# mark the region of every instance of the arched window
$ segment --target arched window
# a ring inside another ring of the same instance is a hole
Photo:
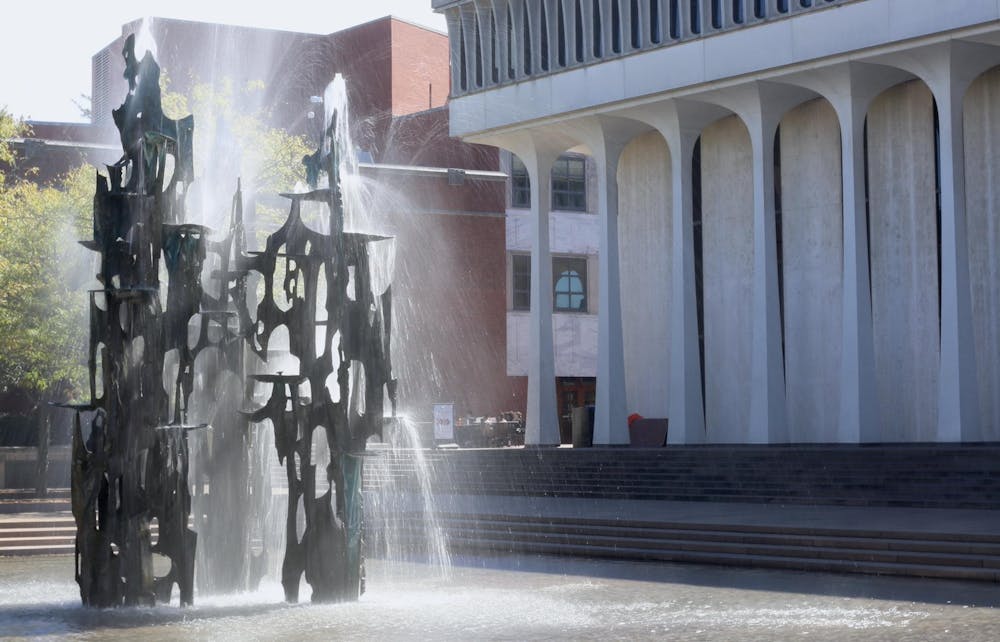
[[[762,19],[766,17],[766,0],[754,0],[754,14],[757,19]]]
[[[669,7],[670,37],[674,39],[681,39],[681,31],[680,0],[670,0]]]
[[[723,8],[722,6],[723,0],[712,0],[711,9],[711,24],[714,29],[721,29],[723,24]]]
[[[586,258],[569,258],[557,257],[553,259],[554,307],[556,311],[587,312],[586,296]]]
[[[581,0],[576,0],[575,25],[575,54],[576,62],[583,62],[584,58],[584,32]]]
[[[701,0],[690,0],[690,29],[692,34],[700,34],[702,31],[701,25],[702,21],[701,10]]]

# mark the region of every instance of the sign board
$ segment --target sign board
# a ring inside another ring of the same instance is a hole
[[[452,403],[433,404],[434,430],[434,436],[435,440],[447,440],[449,441],[454,439],[454,409]]]

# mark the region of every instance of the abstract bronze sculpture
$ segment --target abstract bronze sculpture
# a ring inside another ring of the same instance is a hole
[[[292,203],[285,225],[267,237],[264,252],[246,252],[240,189],[235,195],[229,233],[220,241],[209,241],[210,229],[185,222],[184,197],[193,177],[191,116],[175,121],[162,115],[158,65],[148,52],[137,62],[132,35],[124,48],[129,94],[114,114],[125,155],[98,180],[94,204],[94,236],[82,244],[100,254],[100,289],[91,293],[90,403],[75,406],[71,499],[76,523],[76,576],[85,606],[149,605],[168,600],[177,583],[182,606],[193,602],[196,533],[190,529],[192,500],[188,432],[206,425],[187,425],[188,402],[200,380],[223,373],[236,374],[253,406],[253,389],[270,387],[261,406],[213,418],[208,478],[194,480],[195,495],[245,512],[254,481],[248,478],[246,442],[250,422],[271,421],[278,458],[285,464],[289,488],[283,582],[287,601],[297,601],[302,574],[312,587],[312,601],[355,600],[364,589],[361,485],[363,457],[368,437],[381,433],[386,391],[396,412],[390,355],[391,293],[374,291],[369,246],[386,238],[345,232],[336,121],[346,115],[334,112],[319,151],[304,160],[313,191],[285,195]],[[280,325],[288,329],[290,354],[299,360],[299,373],[259,373],[246,378],[247,358],[254,353],[266,364],[272,335]],[[223,570],[240,564],[262,568],[261,558],[252,556],[245,528],[238,539],[215,523],[210,536],[240,540],[209,549]],[[317,232],[302,223],[302,204],[327,209],[329,231]],[[214,374],[195,376],[196,359],[208,348],[215,348]],[[248,282],[257,273],[264,293],[252,314],[247,298]],[[156,553],[170,561],[167,573],[157,578],[153,563]],[[211,507],[193,521],[212,526]],[[166,304],[161,304],[161,277],[167,280]],[[306,526],[298,533],[300,501]],[[85,437],[83,411],[89,413],[89,434]],[[202,279],[216,280],[216,288],[203,288]],[[204,270],[208,255],[219,269]],[[325,172],[329,187],[315,186]]]

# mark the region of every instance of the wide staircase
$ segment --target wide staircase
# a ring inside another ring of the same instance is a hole
[[[886,446],[712,446],[647,449],[610,448],[580,449],[557,448],[547,449],[449,450],[422,451],[432,474],[430,482],[435,493],[720,502],[740,502],[846,506],[887,506],[1000,509],[1000,444],[966,446],[937,444]],[[384,451],[366,463],[366,489],[389,483],[417,488],[417,459],[406,450]]]
[[[622,559],[996,581],[1000,575],[1000,444],[977,445],[688,447],[647,450],[619,449],[537,449],[424,451],[434,495],[445,501],[435,517],[452,550],[459,553],[536,553]],[[365,486],[371,493],[387,487],[397,492],[418,493],[417,460],[405,451],[386,451],[368,463]],[[427,536],[423,513],[418,507],[395,522],[415,547]]]

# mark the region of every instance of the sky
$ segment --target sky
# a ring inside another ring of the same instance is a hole
[[[326,34],[388,15],[394,16],[441,31],[445,30],[444,17],[430,10],[431,0],[292,0],[236,2],[232,1],[182,0],[89,2],[85,0],[14,0],[0,5],[0,106],[15,116],[43,121],[86,121],[76,103],[88,104],[80,95],[90,95],[92,55],[119,36],[123,24],[145,16],[152,16]]]

